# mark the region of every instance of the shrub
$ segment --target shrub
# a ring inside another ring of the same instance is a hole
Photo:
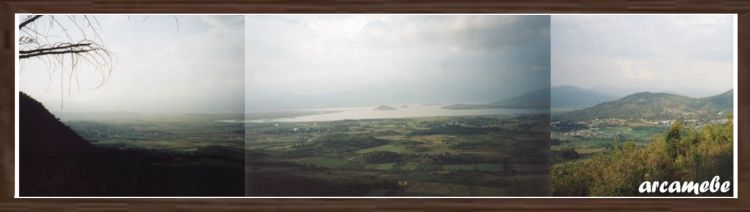
[[[733,129],[731,116],[726,124],[704,126],[702,129],[689,129],[678,123],[672,125],[664,135],[658,135],[653,138],[651,143],[644,147],[638,147],[630,142],[614,146],[610,151],[583,161],[573,161],[556,165],[552,168],[551,179],[553,190],[553,195],[564,196],[626,196],[639,195],[637,187],[644,181],[704,181],[718,175],[723,179],[733,180]],[[553,151],[553,156],[560,157],[571,153],[562,153],[567,150]]]

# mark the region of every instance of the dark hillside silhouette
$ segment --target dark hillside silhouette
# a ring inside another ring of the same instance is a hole
[[[206,147],[190,153],[182,153],[157,150],[100,148],[83,139],[49,112],[43,105],[24,93],[20,93],[19,100],[19,190],[21,196],[205,196],[244,196],[244,154],[241,149],[234,150],[221,147]],[[205,160],[222,160],[221,165],[205,165]]]

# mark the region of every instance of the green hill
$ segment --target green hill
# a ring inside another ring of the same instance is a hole
[[[726,114],[732,111],[733,105],[733,90],[718,95],[701,98],[692,98],[673,94],[644,92],[634,94],[627,96],[615,101],[606,102],[587,108],[557,115],[553,118],[557,120],[587,120],[599,118],[617,118],[631,120],[645,119],[646,120],[708,119],[725,118]]]
[[[714,113],[723,112],[731,112],[733,105],[733,89],[718,95],[708,97],[700,98],[693,106],[697,109],[702,109],[707,110]]]

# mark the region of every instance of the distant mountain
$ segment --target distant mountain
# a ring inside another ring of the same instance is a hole
[[[681,86],[665,88],[661,88],[655,87],[651,88],[633,87],[621,87],[610,85],[598,85],[591,87],[585,89],[591,91],[595,91],[599,93],[608,95],[620,98],[634,93],[641,92],[669,93],[695,98],[709,97],[716,94],[721,92],[721,90],[715,90],[696,87],[690,86]]]
[[[498,108],[550,108],[550,91],[549,87],[544,89],[540,89],[528,92],[515,96],[505,99],[488,104],[456,104],[442,107],[445,109],[475,109]]]
[[[618,98],[616,96],[595,91],[585,89],[573,86],[557,86],[552,88],[551,89],[551,106],[553,110],[557,108],[574,109],[579,109],[589,107],[603,102],[616,100]]]
[[[516,96],[491,103],[492,105],[504,108],[546,108],[550,107],[550,89],[546,88],[523,93]]]
[[[640,92],[627,96],[615,101],[601,103],[595,106],[575,111],[559,114],[552,118],[559,120],[587,120],[599,118],[618,118],[632,120],[640,119],[653,120],[672,120],[681,119],[685,120],[694,119],[709,119],[722,118],[733,109],[733,90],[718,95],[701,98],[692,98],[684,96],[666,93]]]

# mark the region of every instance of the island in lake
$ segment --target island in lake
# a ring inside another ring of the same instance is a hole
[[[372,110],[380,111],[395,110],[397,109],[391,106],[384,105],[380,105],[376,107]]]

